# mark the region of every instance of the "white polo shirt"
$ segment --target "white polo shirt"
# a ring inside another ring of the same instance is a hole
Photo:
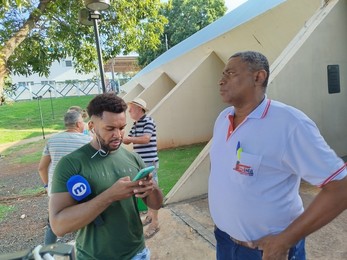
[[[318,129],[313,121],[300,111],[282,103],[265,98],[259,106],[227,137],[230,122],[229,117],[233,117],[235,108],[229,107],[221,112],[215,123],[212,144],[210,152],[211,165],[208,192],[210,212],[214,222],[218,228],[235,238],[242,241],[251,241],[267,235],[281,232],[295,219],[303,212],[303,204],[299,194],[300,179],[302,178],[315,186],[321,186],[334,179],[341,179],[347,175],[346,165],[327,144],[320,134]]]

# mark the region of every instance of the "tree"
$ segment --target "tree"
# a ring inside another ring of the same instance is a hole
[[[52,63],[68,57],[72,57],[77,73],[88,73],[97,69],[96,64],[97,57],[93,27],[86,26],[79,23],[79,12],[83,5],[83,0],[0,0],[0,97],[5,85],[11,87],[10,74],[30,75],[36,73],[47,76]],[[158,0],[144,0],[138,1],[118,0],[111,2],[111,8],[102,12],[102,19],[99,24],[100,37],[104,60],[108,60],[118,54],[127,54],[132,51],[137,51],[140,45],[149,48],[153,48],[159,44],[164,25],[168,21],[159,13],[162,3]]]
[[[168,19],[168,22],[165,26],[164,31],[160,38],[162,43],[158,47],[148,48],[144,46],[139,49],[139,63],[142,67],[148,64],[167,50],[179,43],[224,15],[227,9],[224,0],[169,0],[168,3],[162,6],[160,13]]]

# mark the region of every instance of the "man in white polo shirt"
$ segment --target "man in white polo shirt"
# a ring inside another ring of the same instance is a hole
[[[217,244],[217,260],[231,259],[254,260],[260,259],[273,260],[291,259],[305,260],[305,237],[328,223],[347,208],[347,174],[346,165],[325,142],[314,122],[307,117],[303,112],[282,103],[268,99],[265,93],[269,76],[269,65],[265,56],[256,52],[247,51],[234,54],[229,60],[223,71],[219,84],[223,102],[232,105],[220,113],[215,123],[210,153],[211,163],[211,172],[209,180],[209,204],[211,215],[216,226],[215,233]],[[301,178],[323,189],[305,211],[299,193],[299,189]]]

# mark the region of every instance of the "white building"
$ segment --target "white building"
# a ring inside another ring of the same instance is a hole
[[[24,100],[31,99],[38,96],[46,97],[57,97],[82,95],[93,94],[97,94],[102,92],[98,71],[87,74],[79,74],[75,72],[72,59],[68,58],[60,62],[54,61],[50,69],[50,75],[47,77],[41,76],[37,73],[28,76],[18,75],[11,75],[12,81],[17,87],[15,94],[7,97],[13,100]]]

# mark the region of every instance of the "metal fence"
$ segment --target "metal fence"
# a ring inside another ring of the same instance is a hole
[[[55,97],[78,96],[85,95],[98,94],[102,93],[100,81],[96,80],[88,80],[84,81],[76,80],[71,80],[62,82],[48,81],[44,81],[40,83],[27,82],[20,84],[15,84],[15,91],[11,94],[6,94],[6,98],[10,100],[16,101],[23,100],[30,100],[38,97],[47,98]],[[110,81],[106,88],[107,88],[107,91],[113,90]]]

